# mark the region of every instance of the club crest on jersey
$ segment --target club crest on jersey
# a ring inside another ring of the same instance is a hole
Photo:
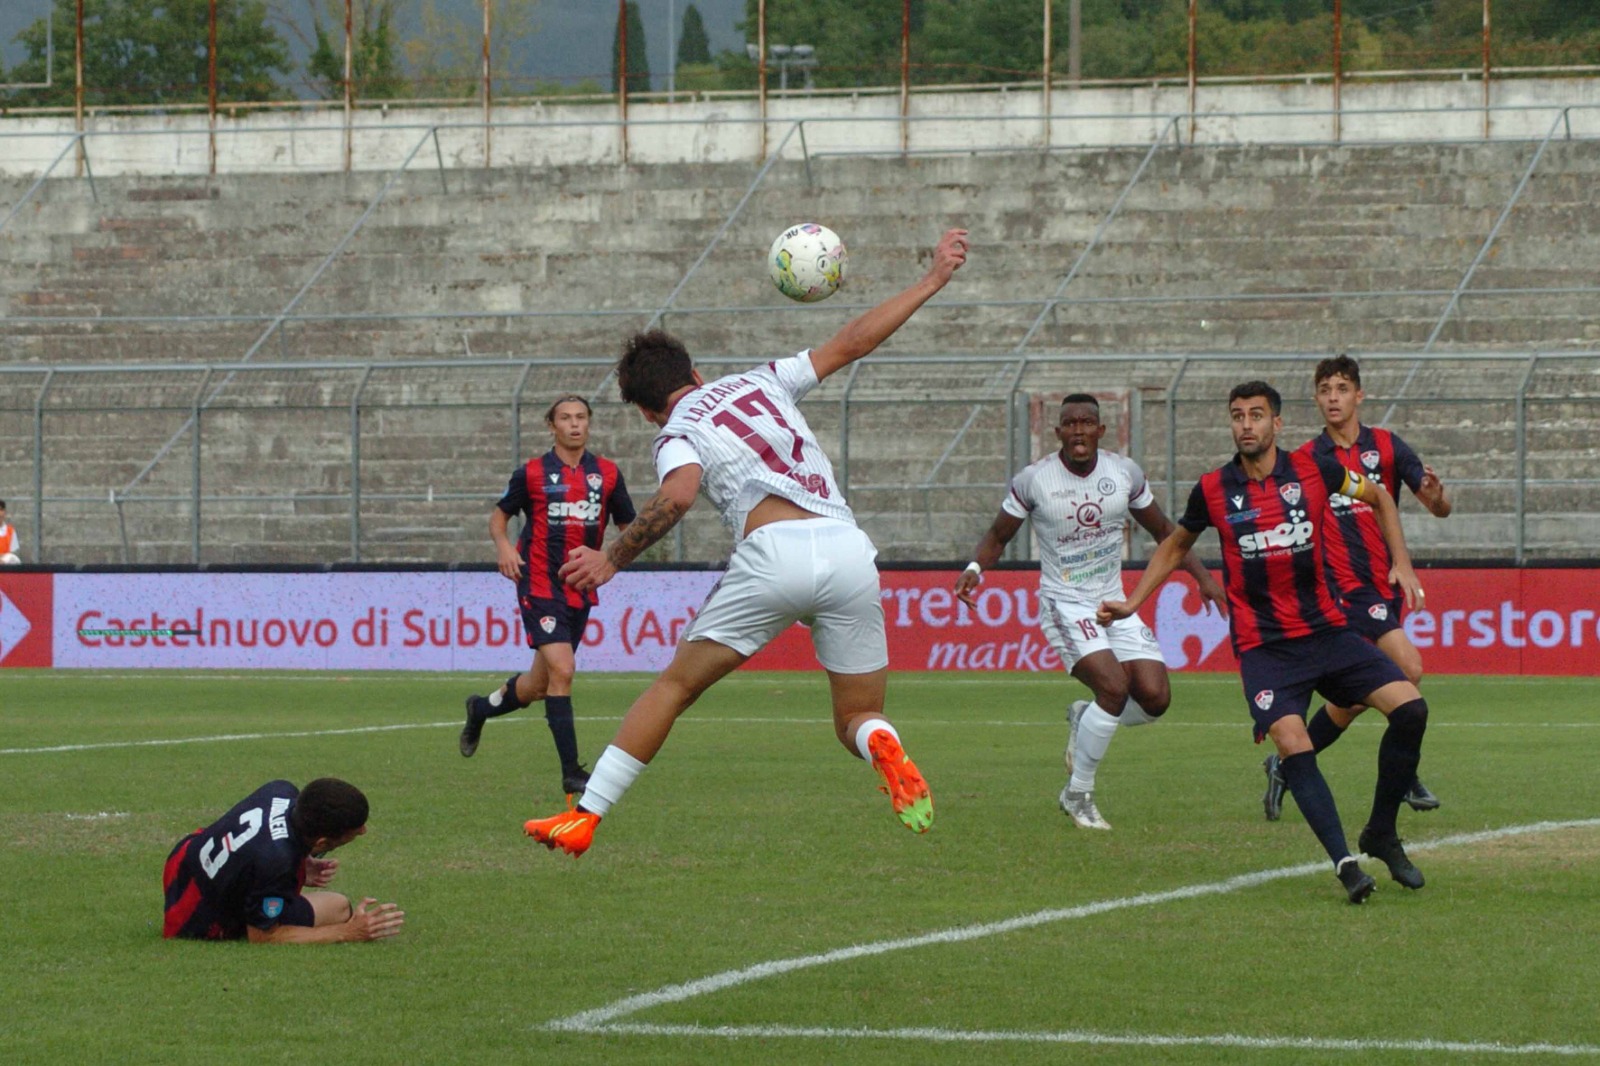
[[[1097,502],[1090,501],[1082,504],[1077,508],[1076,517],[1078,524],[1085,528],[1099,528],[1103,512],[1101,505]]]
[[[266,897],[262,903],[262,910],[264,915],[269,919],[275,919],[279,917],[283,911],[284,907],[284,900],[280,897]]]
[[[1387,619],[1389,615],[1387,606],[1383,604],[1373,604],[1368,607],[1367,612],[1373,620],[1383,621]]]
[[[543,632],[550,635],[556,627],[556,619],[552,616],[547,615],[539,618],[539,625]]]
[[[1257,708],[1264,712],[1270,710],[1275,698],[1273,690],[1261,690],[1254,696],[1253,701]]]
[[[587,476],[587,482],[590,489],[596,491],[601,489],[603,482],[601,475],[592,473]]]
[[[1103,496],[1109,496],[1114,494],[1117,488],[1116,483],[1111,477],[1103,477],[1098,480],[1096,488],[1099,493]]]
[[[1297,482],[1291,482],[1279,486],[1280,497],[1288,504],[1292,506],[1298,504],[1302,497],[1301,485]]]
[[[1378,469],[1381,459],[1380,453],[1375,450],[1368,450],[1361,453],[1360,457],[1364,466],[1369,470],[1374,470]]]

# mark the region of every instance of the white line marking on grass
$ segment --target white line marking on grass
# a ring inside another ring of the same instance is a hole
[[[568,1031],[597,1031],[618,1019],[650,1008],[676,1003],[800,970],[926,946],[959,943],[1109,912],[1231,893],[1275,881],[1330,870],[1327,862],[1315,862],[1249,873],[1218,881],[1088,903],[1068,908],[1049,909],[998,921],[957,927],[920,935],[846,947],[824,953],[769,961],[619,999],[613,1003],[545,1023],[544,1029]],[[1554,822],[1548,821],[1447,836],[1436,840],[1411,843],[1408,850],[1412,852],[1483,842],[1507,837],[1572,828],[1600,827],[1600,818]],[[1189,1037],[1148,1037],[1147,1042],[1184,1041]]]
[[[0,756],[58,753],[196,744],[354,735],[426,729],[460,729],[462,719],[448,721],[392,724],[328,729],[210,735],[0,749]],[[828,724],[824,716],[800,718],[759,717],[723,717],[708,715],[704,717],[679,719],[682,726],[739,724],[815,726]],[[914,720],[915,726],[1020,728],[1060,728],[1063,723],[1053,718],[1046,721],[958,720]],[[1573,723],[1436,722],[1430,724],[1430,729],[1498,727],[1510,728],[1591,729],[1600,728],[1600,721]],[[1236,722],[1172,722],[1166,727],[1233,729],[1247,728],[1247,724],[1243,720]],[[582,715],[574,720],[581,722],[618,722],[621,715]],[[506,724],[523,724],[540,719],[525,716],[505,719]]]
[[[115,811],[101,811],[87,814],[67,813],[62,817],[70,821],[89,821],[116,820],[130,817],[129,812]]]
[[[904,1028],[885,1029],[809,1027],[776,1025],[701,1026],[618,1023],[577,1030],[592,1034],[724,1038],[729,1040],[788,1038],[905,1040],[972,1044],[1019,1043],[1162,1047],[1203,1046],[1253,1050],[1390,1051],[1529,1055],[1600,1056],[1600,1046],[1588,1045],[1474,1043],[1426,1039],[1416,1040],[1366,1040],[1323,1038],[1263,1037],[1230,1034],[1183,1036],[1103,1033],[1080,1030],[1046,1032]]]

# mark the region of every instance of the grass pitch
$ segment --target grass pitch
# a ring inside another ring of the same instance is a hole
[[[1066,703],[1081,691],[1066,677],[907,675],[891,680],[889,711],[935,792],[936,827],[921,838],[901,828],[870,771],[832,739],[822,675],[735,674],[693,708],[579,861],[549,852],[522,837],[521,821],[559,808],[556,757],[537,709],[490,722],[474,759],[456,754],[461,698],[496,679],[442,675],[100,674],[6,671],[0,679],[0,884],[5,885],[0,1060],[11,1063],[424,1063],[1267,1062],[1600,1061],[1600,810],[1591,783],[1600,748],[1592,681],[1430,677],[1425,686],[1433,711],[1421,776],[1445,802],[1434,814],[1402,813],[1401,830],[1429,885],[1409,894],[1372,863],[1381,888],[1365,907],[1349,907],[1291,799],[1279,824],[1262,820],[1260,761],[1235,677],[1176,675],[1168,720],[1119,734],[1101,768],[1097,798],[1114,832],[1077,831],[1057,808]],[[386,943],[306,948],[162,941],[160,871],[170,844],[268,779],[341,775],[365,789],[374,805],[369,834],[339,852],[338,890],[402,904],[406,930]],[[1380,721],[1373,714],[1321,758],[1353,843],[1370,803]],[[575,693],[581,745],[592,762],[645,678],[581,675]]]

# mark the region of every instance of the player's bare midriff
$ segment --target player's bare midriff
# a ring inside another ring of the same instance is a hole
[[[824,517],[801,507],[789,500],[775,495],[767,495],[750,510],[744,528],[744,536],[765,525],[780,521],[812,519]]]

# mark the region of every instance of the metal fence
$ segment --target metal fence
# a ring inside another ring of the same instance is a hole
[[[484,521],[511,468],[549,446],[542,419],[546,397],[566,389],[597,390],[595,450],[619,460],[637,497],[650,492],[649,426],[604,390],[608,360],[556,360],[25,368],[0,366],[0,440],[8,450],[6,496],[31,560],[55,563],[441,562],[490,560]],[[859,517],[888,560],[950,560],[966,556],[994,514],[1012,471],[1053,449],[1054,405],[1065,391],[1098,392],[1110,431],[1106,444],[1137,457],[1168,512],[1181,512],[1193,481],[1231,455],[1224,400],[1230,384],[1258,376],[1276,382],[1286,397],[1284,443],[1294,447],[1321,427],[1310,397],[1313,354],[1195,354],[1182,356],[873,357],[822,384],[803,404]],[[1600,546],[1600,353],[1388,353],[1362,355],[1369,422],[1393,399],[1390,424],[1437,468],[1457,498],[1456,514],[1441,523],[1408,509],[1408,531],[1420,558],[1548,559],[1593,556]],[[700,507],[653,558],[708,563],[724,557],[731,540]],[[128,471],[176,426],[179,438],[142,482],[121,492]],[[708,376],[749,366],[718,357],[700,362]],[[1012,557],[1032,557],[1027,538],[1017,538]]]

